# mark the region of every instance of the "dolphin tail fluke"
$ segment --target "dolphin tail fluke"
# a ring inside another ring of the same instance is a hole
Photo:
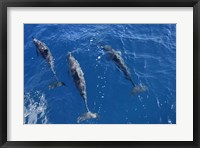
[[[81,116],[80,115],[77,119],[77,123],[79,123],[89,119],[94,119],[99,117],[97,113],[92,113],[89,109],[89,108],[87,104],[87,100],[85,99],[84,101],[87,112]]]
[[[56,73],[53,67],[54,66],[51,66],[51,70],[53,74],[56,81],[56,82],[51,84],[47,87],[49,87],[49,89],[53,89],[57,87],[64,86],[66,86],[64,82],[60,82],[58,78],[57,77]]]
[[[148,87],[144,85],[140,84],[142,85],[135,85],[131,93],[131,95],[135,95],[135,94],[144,92],[148,90]]]
[[[53,83],[48,86],[50,88],[48,89],[52,89],[62,86],[66,86],[64,82],[56,82],[54,83]]]
[[[89,119],[93,119],[98,118],[98,114],[97,113],[93,113],[89,111],[90,112],[87,112],[81,116],[80,115],[77,119],[77,123],[79,123]]]

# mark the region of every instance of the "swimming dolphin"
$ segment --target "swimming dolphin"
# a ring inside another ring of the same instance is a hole
[[[78,123],[85,120],[92,118],[96,118],[98,117],[97,113],[92,113],[89,109],[87,102],[86,84],[84,77],[84,74],[81,68],[79,63],[78,62],[72,55],[69,51],[67,54],[67,59],[69,67],[70,72],[74,82],[77,88],[78,89],[83,100],[87,111],[83,116],[79,117],[78,117],[77,121]]]
[[[134,95],[135,93],[142,92],[147,90],[147,87],[143,85],[139,86],[136,85],[133,80],[131,76],[131,74],[123,59],[119,53],[118,51],[114,50],[111,46],[107,45],[103,46],[100,47],[108,54],[111,59],[115,64],[118,68],[119,69],[122,71],[126,79],[130,81],[133,86],[134,87],[132,93],[130,94]]]
[[[49,65],[52,72],[56,80],[56,83],[51,84],[49,85],[49,89],[53,89],[53,88],[65,85],[63,82],[59,82],[58,78],[57,77],[56,73],[54,69],[54,60],[49,48],[46,45],[46,44],[39,40],[33,37],[32,36],[33,40],[33,41],[36,47],[37,47],[36,51],[38,56],[39,52]]]

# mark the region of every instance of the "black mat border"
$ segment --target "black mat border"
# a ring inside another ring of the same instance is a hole
[[[200,70],[199,65],[200,67],[200,54],[199,50],[200,46],[200,8],[200,4],[199,0],[123,0],[72,0],[1,0],[0,3],[0,146],[3,148],[17,148],[26,147],[31,148],[35,147],[39,148],[44,147],[68,147],[66,148],[72,147],[76,148],[89,147],[102,147],[106,148],[111,147],[139,147],[143,148],[148,147],[164,147],[175,148],[179,147],[183,148],[200,147],[199,126],[200,120],[199,87],[200,82],[199,78]],[[154,141],[150,142],[146,141],[133,141],[125,142],[119,141],[115,142],[111,141],[104,141],[100,142],[94,141],[88,141],[84,142],[76,141],[63,142],[49,141],[7,141],[7,7],[193,7],[193,109],[194,107],[193,116],[193,134],[194,140],[190,142],[186,141]]]

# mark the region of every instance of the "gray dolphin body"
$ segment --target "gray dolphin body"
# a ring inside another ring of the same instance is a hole
[[[33,41],[35,45],[37,48],[37,50],[36,51],[38,56],[39,52],[49,65],[52,72],[56,80],[56,83],[51,84],[49,85],[49,89],[53,89],[53,88],[65,85],[63,82],[59,82],[59,81],[57,77],[56,73],[54,69],[54,60],[49,48],[46,45],[46,44],[39,40],[35,38],[33,38]]]
[[[123,59],[119,53],[118,51],[114,50],[111,46],[107,45],[103,46],[102,45],[103,50],[108,54],[111,59],[115,64],[123,73],[126,79],[130,81],[134,88],[133,87],[132,95],[136,94],[134,93],[142,92],[147,90],[147,87],[142,85],[141,86],[137,86],[134,82],[131,76],[131,74]]]
[[[116,50],[112,49],[112,47],[108,45],[107,45],[103,46],[103,48],[104,50],[114,62],[117,67],[124,73],[126,79],[130,81],[134,87],[136,86],[131,77],[131,74],[129,70],[121,56]]]
[[[80,94],[83,99],[87,112],[83,116],[79,117],[77,121],[78,123],[85,120],[92,118],[97,118],[98,115],[95,113],[90,112],[87,102],[87,96],[86,87],[86,83],[84,78],[84,74],[82,70],[78,61],[74,58],[70,52],[68,52],[67,57],[67,59],[71,75],[76,86]]]

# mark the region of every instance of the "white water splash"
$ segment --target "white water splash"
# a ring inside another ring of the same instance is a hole
[[[25,94],[24,99],[24,124],[35,124],[39,123],[44,124],[48,123],[48,119],[46,115],[47,103],[45,98],[45,94],[39,91],[34,91],[36,92],[29,92]],[[40,121],[40,122],[37,121],[41,120]]]

